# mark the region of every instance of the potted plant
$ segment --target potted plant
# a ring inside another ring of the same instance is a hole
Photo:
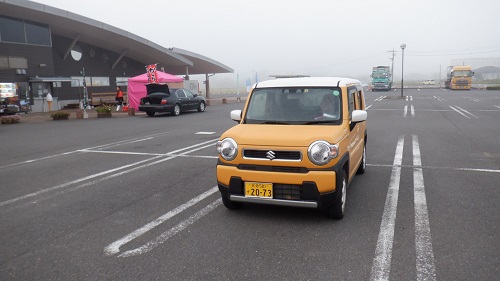
[[[50,115],[53,119],[54,120],[68,120],[70,113],[63,111],[56,111]]]
[[[100,118],[106,117],[110,117],[112,116],[111,114],[112,110],[111,106],[107,105],[102,105],[95,108],[97,113],[97,117]]]
[[[12,115],[10,116],[5,116],[1,117],[0,122],[2,124],[15,124],[20,122],[20,117],[17,115]]]

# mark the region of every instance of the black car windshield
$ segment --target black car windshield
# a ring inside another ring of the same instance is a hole
[[[255,89],[250,98],[245,117],[244,123],[255,124],[275,124],[279,125],[286,124],[301,124],[305,125],[320,124],[341,124],[341,89],[335,87],[329,88],[309,87],[307,88],[271,88]]]

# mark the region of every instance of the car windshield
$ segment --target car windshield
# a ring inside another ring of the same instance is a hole
[[[373,76],[373,78],[384,78],[388,77],[388,74],[386,73],[374,73]]]
[[[458,71],[454,71],[453,74],[454,77],[461,77],[468,76],[472,76],[471,71],[467,70],[460,70]]]
[[[275,124],[279,125],[294,124],[339,124],[341,119],[341,89],[334,87],[330,88],[273,88],[255,89],[251,95],[244,120],[244,123],[255,124]]]

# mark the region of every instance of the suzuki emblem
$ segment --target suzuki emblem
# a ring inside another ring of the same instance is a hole
[[[266,157],[270,160],[276,159],[275,158],[275,152],[271,151],[269,151],[266,153]]]

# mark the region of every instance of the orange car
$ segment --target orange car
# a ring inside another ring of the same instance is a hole
[[[367,138],[365,102],[362,84],[357,80],[345,78],[317,77],[304,77],[271,80],[257,83],[252,89],[243,110],[231,111],[231,118],[240,123],[223,133],[217,144],[217,151],[219,155],[217,166],[217,181],[224,205],[230,209],[237,209],[244,203],[266,204],[323,209],[331,218],[342,219],[345,213],[346,189],[356,173],[364,173],[366,166],[366,142]]]

